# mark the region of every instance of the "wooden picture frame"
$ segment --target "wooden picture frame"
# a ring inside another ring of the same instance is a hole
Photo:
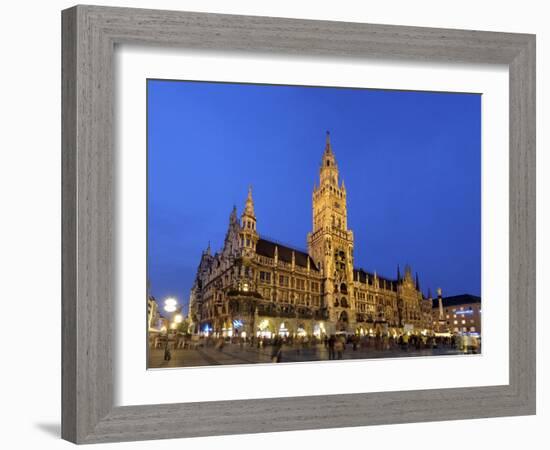
[[[533,35],[244,16],[88,6],[76,6],[62,12],[62,328],[62,438],[77,443],[88,443],[343,427],[412,422],[535,414],[535,39]],[[208,402],[114,407],[112,350],[115,291],[114,233],[115,183],[113,166],[116,152],[113,135],[113,56],[115,45],[124,43],[228,51],[233,50],[336,57],[381,58],[508,65],[509,71],[510,214],[509,385],[496,386]]]

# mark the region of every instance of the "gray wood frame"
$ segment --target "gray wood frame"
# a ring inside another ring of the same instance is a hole
[[[62,12],[62,239],[62,437],[76,443],[87,443],[358,426],[380,424],[535,414],[535,39],[533,35],[257,17],[87,6],[76,6]],[[113,142],[113,56],[115,44],[134,43],[202,49],[362,58],[370,57],[509,65],[510,91],[510,379],[508,385],[484,387],[213,402],[113,407],[112,354],[115,264],[113,251],[115,194],[113,177],[116,152]]]

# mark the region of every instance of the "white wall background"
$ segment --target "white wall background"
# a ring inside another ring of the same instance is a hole
[[[0,410],[2,414],[0,441],[7,448],[67,448],[71,445],[59,439],[60,419],[60,36],[60,10],[73,5],[71,1],[51,0],[47,1],[4,2],[0,24],[2,64],[0,90],[0,190],[2,213],[0,220],[0,259],[2,343],[0,358]],[[549,103],[548,72],[550,29],[544,1],[464,0],[460,2],[389,0],[381,2],[324,1],[185,0],[131,1],[102,1],[100,4],[109,5],[363,22],[537,33],[538,225],[538,416],[524,417],[297,432],[118,444],[117,448],[171,448],[191,446],[206,449],[298,448],[304,446],[322,449],[353,447],[428,449],[434,448],[461,449],[469,447],[511,449],[548,441],[548,433],[544,425],[549,419],[550,396],[542,381],[543,367],[549,360],[549,346],[544,347],[542,325],[549,311],[543,303],[549,290],[542,281],[548,273],[548,239],[544,232],[548,227],[549,202],[544,200],[550,183],[542,177],[549,171],[548,156],[541,151],[548,141]]]

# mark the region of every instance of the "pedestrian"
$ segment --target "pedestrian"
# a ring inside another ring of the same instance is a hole
[[[403,350],[404,350],[408,351],[409,343],[409,341],[410,337],[408,333],[405,333],[402,337]]]
[[[171,353],[170,351],[168,339],[166,339],[164,353],[164,361],[170,361],[171,359]]]
[[[329,344],[329,339],[327,335],[325,333],[324,338],[324,344],[325,348],[328,348]]]
[[[336,339],[335,335],[331,335],[329,339],[328,340],[329,360],[334,360],[335,358],[335,347]]]
[[[282,353],[282,343],[281,338],[277,337],[272,341],[271,359],[273,363],[278,363],[281,361]]]
[[[343,354],[345,347],[344,341],[342,337],[340,337],[336,339],[334,347],[334,351],[336,352],[337,359],[340,360],[343,358]]]

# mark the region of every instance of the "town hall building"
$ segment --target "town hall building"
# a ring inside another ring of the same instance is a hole
[[[231,213],[223,248],[213,255],[210,246],[202,254],[189,302],[189,318],[195,333],[223,336],[312,336],[321,337],[339,332],[374,335],[412,333],[431,333],[433,327],[432,316],[432,299],[424,297],[420,289],[418,275],[413,278],[411,267],[405,266],[403,277],[398,267],[395,278],[386,278],[354,266],[354,234],[348,227],[346,187],[340,177],[328,131],[321,163],[319,185],[314,187],[312,198],[313,229],[307,236],[307,252],[264,238],[258,231],[251,187],[249,191],[244,209],[239,219],[235,206]]]

